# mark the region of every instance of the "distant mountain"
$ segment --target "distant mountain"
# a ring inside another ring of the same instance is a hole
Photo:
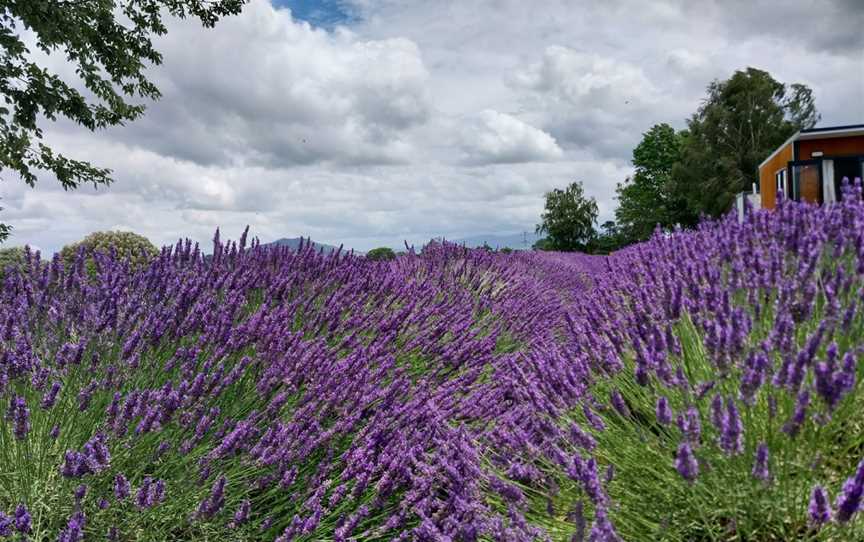
[[[451,240],[457,244],[463,244],[469,247],[481,247],[486,244],[493,248],[510,248],[514,250],[518,250],[531,249],[532,245],[541,237],[532,232],[522,232],[524,233],[502,234],[488,234],[476,235],[459,239]]]
[[[296,251],[301,245],[301,240],[304,247],[309,244],[309,239],[297,237],[299,238],[282,238],[267,244],[264,245],[286,246]],[[330,253],[335,251],[339,248],[331,245],[312,242],[312,244],[316,251],[319,251],[323,249],[324,253]]]

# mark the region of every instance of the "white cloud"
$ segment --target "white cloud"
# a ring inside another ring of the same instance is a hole
[[[428,74],[416,44],[404,37],[369,41],[346,30],[330,33],[294,20],[287,9],[275,9],[264,0],[250,2],[241,16],[222,20],[214,30],[204,30],[195,20],[173,21],[166,36],[156,44],[166,52],[164,64],[154,72],[164,98],[149,107],[146,117],[129,126],[109,131],[110,136],[163,154],[202,163],[288,166],[329,161],[346,164],[406,162],[416,152],[408,136],[410,129],[427,121],[431,105],[426,86]]]
[[[466,124],[462,131],[462,139],[470,162],[483,163],[513,163],[535,161],[546,161],[560,159],[564,153],[554,138],[545,132],[509,114],[487,109],[481,112],[474,121]]]
[[[515,77],[519,84],[576,108],[616,108],[631,101],[646,103],[656,102],[657,90],[640,68],[629,63],[594,53],[580,51],[557,45],[547,47],[540,62],[533,64]]]

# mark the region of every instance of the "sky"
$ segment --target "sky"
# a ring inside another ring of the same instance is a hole
[[[532,231],[539,219],[545,192],[579,180],[598,202],[601,220],[613,218],[616,185],[631,174],[632,149],[653,124],[665,122],[682,129],[703,98],[708,84],[749,66],[766,70],[783,83],[804,83],[813,89],[823,126],[864,122],[864,0],[700,1],[605,0],[601,2],[498,0],[252,0],[239,16],[224,19],[210,30],[191,20],[167,20],[168,33],[155,41],[165,61],[147,72],[164,95],[136,122],[93,133],[65,121],[45,124],[46,141],[66,154],[114,170],[111,187],[66,192],[47,174],[33,190],[9,175],[0,176],[0,220],[15,227],[8,245],[30,244],[49,254],[95,230],[131,230],[162,246],[185,237],[207,244],[218,226],[224,238],[238,238],[246,224],[262,242],[299,236],[358,250],[482,234]],[[63,78],[75,77],[64,58],[53,55],[42,60]]]

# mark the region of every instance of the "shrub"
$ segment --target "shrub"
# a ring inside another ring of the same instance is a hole
[[[367,252],[366,257],[368,260],[377,261],[387,261],[392,260],[396,258],[396,254],[391,248],[385,247],[378,247]]]
[[[88,269],[93,269],[93,255],[97,253],[107,255],[113,254],[119,260],[125,261],[133,268],[139,268],[149,263],[159,254],[158,250],[147,238],[131,232],[113,231],[91,233],[82,240],[64,247],[61,251],[61,258],[67,266],[74,264],[80,250],[83,249]]]
[[[532,245],[532,249],[536,251],[550,251],[554,250],[552,243],[547,237],[539,239]]]

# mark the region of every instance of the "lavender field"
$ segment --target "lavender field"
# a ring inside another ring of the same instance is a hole
[[[858,516],[864,490],[864,394],[860,393],[864,331],[864,207],[858,185],[843,203],[821,208],[788,202],[775,212],[754,213],[747,221],[705,222],[695,231],[661,235],[608,257],[543,252],[503,254],[436,243],[388,262],[372,262],[350,254],[322,255],[307,247],[298,251],[214,239],[212,259],[187,241],[164,249],[150,265],[134,269],[104,254],[88,267],[82,253],[72,267],[30,255],[24,270],[6,272],[0,294],[0,387],[5,415],[0,432],[0,536],[30,540],[414,540],[427,541],[592,540],[863,540],[864,527]]]

